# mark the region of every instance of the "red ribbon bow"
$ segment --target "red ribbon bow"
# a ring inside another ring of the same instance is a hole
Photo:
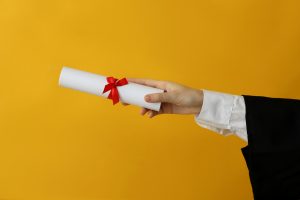
[[[108,91],[110,91],[108,98],[109,100],[110,98],[113,102],[113,106],[114,105],[119,102],[119,95],[117,87],[122,86],[128,84],[128,82],[126,78],[124,78],[120,79],[120,80],[113,77],[106,77],[108,84],[106,84],[104,89],[102,93],[104,94],[105,93]]]

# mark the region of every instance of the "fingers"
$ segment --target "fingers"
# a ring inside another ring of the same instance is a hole
[[[149,110],[150,112],[150,110],[146,108],[142,108],[141,112],[140,113],[141,115],[145,115]]]
[[[151,110],[146,108],[142,108],[140,113],[143,117],[146,113],[147,114],[149,118],[153,118],[154,116],[158,115],[158,112],[154,111]],[[131,104],[123,103],[122,101],[122,105],[127,106]]]
[[[154,80],[146,79],[132,78],[128,78],[128,81],[134,83],[145,85],[147,86],[154,87],[161,89],[166,90],[167,84],[167,82],[163,81]]]
[[[159,112],[151,110],[146,108],[142,108],[140,113],[143,117],[146,113],[147,114],[149,118],[153,118],[155,116],[159,114]],[[122,102],[121,101],[122,105],[126,106],[131,105],[123,102]]]
[[[147,112],[147,114],[149,118],[153,118],[155,116],[159,114],[157,111],[150,110],[146,108],[142,108],[141,113],[141,115],[145,115]]]
[[[157,114],[158,116],[158,112],[156,111],[150,110],[148,115],[150,119],[151,118],[152,118],[156,116]]]
[[[175,102],[175,98],[176,98],[175,94],[171,93],[163,92],[165,93],[157,93],[149,94],[144,97],[146,102],[153,103],[164,102],[169,103],[173,103]]]

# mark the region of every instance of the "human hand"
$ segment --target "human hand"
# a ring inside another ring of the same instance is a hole
[[[165,91],[164,93],[159,93],[149,94],[145,96],[145,101],[151,103],[156,103],[161,102],[161,108],[159,112],[151,110],[144,108],[143,107],[141,111],[141,115],[145,115],[147,113],[150,118],[151,118],[159,114],[196,114],[200,113],[202,107],[203,101],[203,91],[191,88],[180,84],[167,81],[150,80],[146,79],[129,78],[127,81],[139,84],[157,88],[161,89]]]

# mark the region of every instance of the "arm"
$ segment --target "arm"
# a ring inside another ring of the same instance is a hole
[[[204,90],[199,90],[184,86],[173,82],[139,79],[128,79],[132,82],[158,88],[165,90],[165,93],[159,94],[152,94],[145,96],[145,100],[152,103],[161,102],[162,104],[161,110],[158,112],[142,108],[141,113],[143,115],[148,113],[149,117],[151,118],[160,114],[191,114],[195,116],[195,119],[198,125],[224,135],[234,134],[247,142],[247,134],[245,118],[245,104],[242,96],[232,95]]]

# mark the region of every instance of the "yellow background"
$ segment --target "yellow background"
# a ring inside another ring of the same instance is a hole
[[[239,149],[247,144],[234,137],[224,137],[199,127],[194,121],[193,116],[161,116],[151,119],[139,116],[139,108],[133,106],[125,107],[121,105],[112,106],[110,101],[87,94],[58,87],[58,78],[62,65],[68,66],[105,75],[120,77],[143,77],[175,81],[196,88],[203,88],[236,94],[262,95],[276,97],[300,98],[300,58],[300,6],[299,1],[249,0],[188,0],[184,1],[170,0],[125,0],[89,1],[53,0],[49,1],[29,0],[0,0],[0,174],[0,199],[50,199],[119,200],[124,199],[143,200],[246,199],[253,199],[246,164]]]

